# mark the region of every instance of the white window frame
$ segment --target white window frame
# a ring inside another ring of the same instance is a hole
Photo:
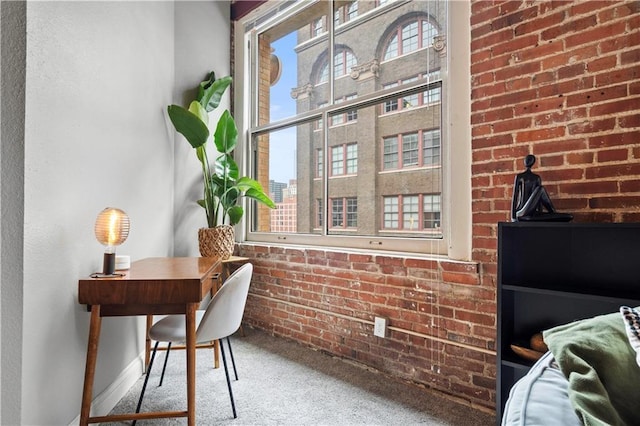
[[[447,106],[443,108],[441,141],[443,167],[441,209],[441,228],[445,237],[442,245],[432,241],[416,249],[406,250],[399,246],[381,246],[383,250],[427,257],[440,254],[455,260],[471,260],[472,246],[471,171],[471,127],[469,118],[471,114],[471,82],[468,74],[470,67],[470,28],[471,6],[469,1],[445,2],[448,8],[447,33],[445,37],[447,53],[447,75],[444,80],[442,97],[447,100]],[[278,0],[269,0],[235,24],[234,79],[234,116],[239,129],[239,146],[248,146],[250,139],[249,134],[253,95],[250,68],[252,61],[248,49],[252,32],[245,32],[245,24],[279,4]],[[311,241],[309,235],[287,235],[286,244],[292,245],[334,247],[357,250],[359,247],[370,251],[376,238],[362,238],[362,244],[339,245],[340,238],[330,237],[328,241],[318,237]],[[259,244],[283,244],[278,235],[250,232],[249,212],[236,227],[236,238],[240,243],[247,242]],[[250,151],[239,148],[235,153],[244,173],[248,173],[249,167],[253,159]],[[245,200],[245,208],[249,207]],[[296,6],[302,7],[303,2]]]

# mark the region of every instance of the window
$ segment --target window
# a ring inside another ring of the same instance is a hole
[[[439,83],[440,79],[438,73],[430,73],[402,80],[403,81],[385,84],[382,88],[387,89],[412,83],[421,79],[426,79],[435,83],[430,86],[428,90],[420,93],[412,93],[399,99],[392,99],[385,102],[381,110],[381,114],[385,114],[411,108],[435,105],[441,103],[441,87]]]
[[[441,87],[437,86],[428,90],[428,91],[424,93],[424,104],[440,103],[441,99]]]
[[[357,108],[352,110],[349,110],[343,113],[337,114],[332,114],[330,122],[332,126],[343,124],[349,122],[353,122],[357,120],[358,114]],[[336,99],[334,103],[336,104],[341,103],[347,100],[355,99],[357,95],[353,94],[344,97]]]
[[[421,194],[419,195],[410,195],[388,196],[384,197],[383,201],[384,209],[384,228],[389,229],[399,229],[412,232],[416,231],[420,232],[428,230],[437,230],[440,226],[440,194]]]
[[[320,35],[324,32],[323,25],[323,19],[324,18],[320,17],[313,21],[311,26],[312,32],[312,37],[315,37]]]
[[[399,212],[398,197],[384,197],[384,229],[399,229]]]
[[[315,121],[314,128],[316,130],[321,130],[323,127],[323,121],[322,117]],[[317,107],[318,109],[323,108],[328,105],[326,104],[328,103],[324,102],[317,105]]]
[[[384,138],[383,169],[386,170],[399,168],[399,164],[398,162],[399,158],[398,153],[398,137],[388,137]]]
[[[341,146],[331,148],[332,158],[332,176],[335,176],[344,174],[344,148],[345,147]]]
[[[356,58],[349,50],[343,50],[335,54],[334,61],[334,78],[338,78],[346,75],[350,72],[351,68],[357,64]],[[328,73],[329,65],[330,64],[326,63],[321,70],[320,75],[318,79],[318,84],[320,84],[328,82]]]
[[[383,170],[387,170],[438,165],[440,164],[440,129],[434,129],[432,130],[422,130],[415,132],[394,136],[385,137],[383,140],[383,162],[382,166]],[[399,153],[401,148],[401,156]]]
[[[420,163],[418,161],[419,157],[418,138],[418,133],[411,133],[413,134],[402,135],[402,166],[405,167],[412,166],[416,166]]]
[[[337,26],[343,23],[345,23],[354,19],[358,16],[358,1],[353,1],[346,5],[347,6],[342,6],[335,10],[334,15],[334,24]]]
[[[323,225],[323,208],[322,199],[317,199],[316,202],[316,228],[321,228]]]
[[[438,129],[423,132],[423,165],[434,165],[439,164],[440,160],[440,130]]]
[[[448,1],[402,1],[376,9],[377,2],[339,2],[329,1],[271,2],[276,13],[265,7],[244,20],[241,27],[248,42],[236,44],[238,52],[246,50],[246,57],[238,65],[249,78],[242,80],[244,100],[236,105],[247,104],[244,127],[249,137],[241,142],[246,164],[258,181],[296,182],[296,232],[286,237],[286,244],[331,246],[446,254],[449,246],[446,233],[452,228],[441,224],[449,218],[440,203],[444,183],[452,180],[442,158],[448,158],[450,121],[445,115],[448,85],[447,39],[434,45],[430,37],[446,33]],[[247,203],[246,240],[283,243],[276,228],[263,214],[261,206]],[[270,54],[276,54],[288,70],[273,87],[263,78]],[[327,24],[326,18],[340,20],[339,28]],[[312,37],[321,26],[326,36]],[[424,56],[406,54],[423,49]],[[392,62],[384,60],[395,49]],[[469,138],[461,138],[455,144],[465,144]],[[273,110],[281,112],[278,118],[273,118]]]
[[[357,144],[354,143],[346,145],[346,174],[353,174],[357,173],[357,163],[358,159],[357,154]]]
[[[432,46],[434,37],[437,35],[437,28],[425,18],[420,19],[408,22],[396,28],[390,37],[385,50],[384,60],[392,59],[399,56],[408,54],[418,50]]]
[[[346,6],[346,21],[349,21],[355,19],[358,15],[358,3],[357,1],[353,1],[353,2]]]
[[[351,143],[351,144],[335,146],[331,148],[332,158],[332,176],[336,176],[357,173],[357,143]]]
[[[384,105],[383,109],[383,113],[387,113],[391,112],[396,111],[399,109],[398,105],[400,104],[399,103],[397,99],[393,99],[385,102]],[[389,89],[398,86],[398,83],[391,83],[383,86],[383,89]]]
[[[316,148],[316,175],[315,173],[316,178],[320,178],[323,176],[324,164],[323,152],[322,148],[318,148],[317,150]]]
[[[333,199],[331,200],[332,212],[331,211],[332,219],[331,227],[335,228],[357,228],[357,199],[352,197],[351,198]]]
[[[428,229],[433,228],[431,229],[439,228],[440,224],[440,195],[424,195],[423,199],[424,203],[423,210],[423,228]]]
[[[404,229],[415,230],[419,225],[419,213],[418,196],[412,195],[414,196],[406,196],[402,197],[403,214],[402,215],[403,219],[402,221]]]
[[[347,218],[346,226],[349,228],[353,228],[357,227],[357,198],[345,198],[346,210],[346,220]]]

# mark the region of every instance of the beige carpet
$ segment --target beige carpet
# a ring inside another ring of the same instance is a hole
[[[438,393],[392,379],[382,374],[308,348],[291,341],[271,336],[259,330],[247,329],[246,336],[231,338],[240,380],[232,382],[238,418],[233,419],[223,368],[212,369],[212,350],[200,349],[197,354],[197,425],[364,425],[495,425],[495,416],[443,398]],[[162,387],[157,387],[165,354],[161,351],[156,358],[141,411],[185,410],[186,405],[185,364],[184,351],[172,351]],[[111,413],[134,412],[143,381],[142,377]],[[138,421],[138,425],[171,425],[186,424],[186,419],[162,419],[149,421]]]

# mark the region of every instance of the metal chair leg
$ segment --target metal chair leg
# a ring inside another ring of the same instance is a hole
[[[226,358],[224,350],[224,346],[222,340],[220,340],[220,345],[221,355],[225,372],[231,403],[232,407],[233,415],[234,418],[237,418],[236,410],[233,395],[229,373],[227,365]]]
[[[166,367],[170,352],[172,342],[168,342],[168,346],[167,346],[165,358],[162,371],[161,376],[158,387],[162,386],[163,380],[165,373]]]
[[[227,336],[226,338],[229,349],[231,359],[235,377],[236,382],[238,380],[238,376],[237,372],[234,358],[230,341],[230,338]]]
[[[139,413],[140,411],[144,395],[155,357],[159,343],[160,342],[156,341],[146,374],[143,386],[139,399],[135,413]],[[132,426],[135,426],[136,420],[132,421]]]

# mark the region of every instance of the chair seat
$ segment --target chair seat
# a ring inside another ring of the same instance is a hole
[[[184,315],[170,315],[156,322],[149,330],[149,336],[152,340],[164,342],[180,343],[184,343],[186,339],[185,330],[186,332],[186,323]],[[196,329],[197,329],[204,315],[205,310],[196,310]],[[203,342],[195,342],[199,344]]]

